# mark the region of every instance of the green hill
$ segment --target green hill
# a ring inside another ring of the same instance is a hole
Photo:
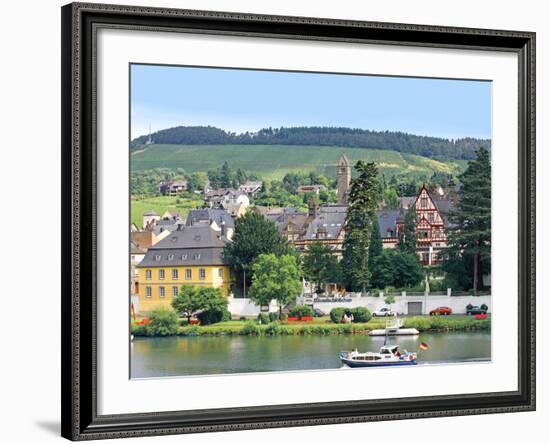
[[[357,160],[378,162],[380,171],[388,176],[397,175],[417,176],[425,175],[429,177],[435,172],[455,174],[463,170],[466,162],[457,160],[443,162],[416,155],[400,153],[396,151],[360,148],[320,146],[264,145],[169,145],[153,144],[133,152],[131,156],[131,170],[135,171],[159,168],[183,168],[186,173],[190,173],[218,168],[227,160],[232,169],[240,168],[247,172],[254,173],[266,180],[281,179],[287,172],[300,171],[308,172],[313,171],[331,177],[335,177],[335,165],[340,155],[344,152],[353,164]]]

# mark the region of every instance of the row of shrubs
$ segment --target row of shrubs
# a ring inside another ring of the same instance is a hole
[[[282,324],[276,321],[266,324],[259,324],[255,321],[248,321],[241,327],[226,326],[220,327],[212,326],[208,327],[192,326],[180,328],[178,334],[184,336],[203,336],[234,335],[257,336],[268,336],[281,335],[294,336],[301,335],[305,336],[312,335],[327,335],[366,333],[367,329],[363,326],[348,324],[294,324],[292,325]]]
[[[279,313],[277,312],[268,312],[270,313],[260,312],[257,318],[257,321],[261,324],[268,324],[279,320]]]
[[[351,318],[353,323],[364,323],[369,322],[372,316],[370,311],[364,307],[347,308],[341,307],[336,307],[331,310],[330,314],[330,318],[333,323],[341,323],[345,315],[350,318]]]
[[[296,305],[288,312],[288,317],[295,317],[299,319],[306,317],[314,317],[314,311],[311,306],[303,305]],[[287,317],[284,313],[281,318],[280,312],[268,312],[270,313],[260,312],[257,318],[260,324],[266,324],[280,320],[285,321]]]
[[[405,319],[403,327],[408,328],[415,328],[421,331],[444,331],[467,330],[489,330],[491,327],[491,319],[478,320],[466,317],[436,317],[427,318],[421,317],[414,317]]]

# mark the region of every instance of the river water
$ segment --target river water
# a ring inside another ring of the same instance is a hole
[[[131,343],[131,378],[140,378],[191,375],[201,375],[292,370],[331,369],[343,367],[337,355],[340,350],[350,350],[356,347],[361,351],[377,351],[384,342],[384,337],[371,337],[364,335],[333,335],[329,336],[230,336],[196,337],[137,338]],[[490,360],[491,354],[491,339],[490,332],[454,332],[450,333],[424,333],[418,336],[404,336],[391,338],[390,343],[399,345],[409,351],[417,351],[421,341],[429,345],[429,350],[421,351],[418,358],[419,364],[434,363],[449,363]]]

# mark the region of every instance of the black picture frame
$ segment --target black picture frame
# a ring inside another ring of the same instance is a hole
[[[526,32],[294,17],[78,3],[72,3],[62,7],[62,98],[62,437],[78,440],[294,426],[526,411],[535,409],[535,33]],[[143,413],[102,416],[97,414],[96,349],[96,179],[97,175],[96,152],[95,32],[100,27],[185,32],[194,32],[314,40],[513,52],[517,55],[519,67],[519,124],[518,157],[519,161],[518,206],[519,227],[518,310],[518,391],[380,400],[349,401],[303,404]]]

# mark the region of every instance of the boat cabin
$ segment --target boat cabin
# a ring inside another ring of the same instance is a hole
[[[381,347],[380,352],[380,354],[386,354],[397,355],[399,352],[399,346],[395,345],[393,346],[385,346]]]

